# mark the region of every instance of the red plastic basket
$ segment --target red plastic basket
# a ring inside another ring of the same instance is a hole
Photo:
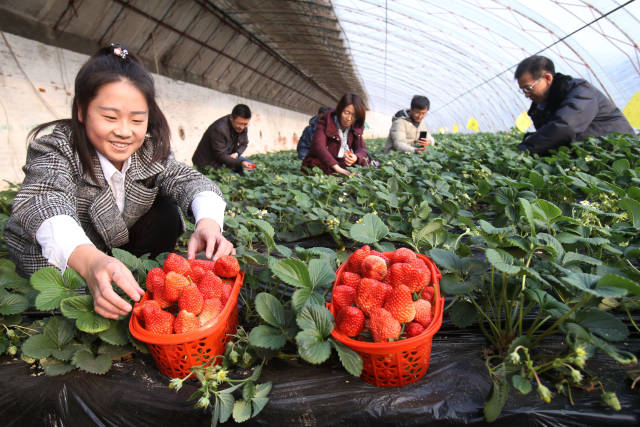
[[[381,387],[399,387],[415,382],[425,375],[429,366],[433,335],[440,329],[443,317],[444,299],[440,294],[439,279],[443,276],[430,258],[421,254],[417,255],[428,265],[432,276],[432,284],[435,290],[432,307],[433,313],[433,320],[426,330],[418,336],[403,340],[386,343],[374,343],[355,340],[334,329],[331,333],[333,337],[360,354],[363,360],[363,367],[361,379],[371,384]],[[346,265],[344,262],[338,269],[335,283],[338,283]],[[329,303],[328,308],[335,315],[333,304]],[[390,256],[391,252],[384,255]]]
[[[217,364],[222,360],[216,357],[224,354],[226,344],[231,338],[228,334],[235,334],[237,330],[238,318],[237,298],[243,283],[244,275],[242,271],[236,276],[235,281],[226,280],[224,282],[233,284],[232,292],[220,315],[207,328],[181,334],[174,334],[168,335],[151,333],[143,328],[136,316],[131,316],[129,326],[131,334],[137,339],[146,343],[153,358],[159,370],[168,377],[177,378],[183,378],[189,374],[192,366],[199,366],[207,362]],[[138,304],[146,299],[145,295]]]

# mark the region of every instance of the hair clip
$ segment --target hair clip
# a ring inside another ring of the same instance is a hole
[[[111,46],[113,49],[114,56],[115,55],[119,57],[123,60],[125,60],[128,54],[128,50],[118,45],[112,43]]]

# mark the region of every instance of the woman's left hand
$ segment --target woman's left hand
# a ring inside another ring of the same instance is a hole
[[[358,158],[356,155],[351,152],[347,152],[346,154],[345,152],[345,163],[347,166],[351,166],[357,162]]]
[[[187,258],[191,259],[195,258],[196,253],[204,249],[206,258],[210,260],[213,256],[214,260],[224,255],[234,255],[236,252],[233,244],[226,239],[222,234],[219,226],[216,222],[209,218],[203,218],[198,221],[194,232],[189,239],[187,251]]]

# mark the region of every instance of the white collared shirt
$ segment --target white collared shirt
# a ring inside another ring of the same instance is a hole
[[[345,155],[345,151],[349,151],[348,142],[348,134],[350,130],[350,126],[343,131],[342,132],[341,126],[338,120],[337,116],[334,116],[334,120],[336,124],[337,130],[340,138],[341,144],[337,157],[342,159]]]
[[[57,215],[45,220],[38,229],[36,233],[36,239],[42,250],[42,254],[48,262],[57,267],[62,271],[66,269],[68,258],[78,245],[93,244],[82,228],[70,215]],[[191,205],[196,225],[201,218],[209,218],[217,222],[222,232],[226,203],[219,195],[212,191],[204,191],[195,195]],[[111,190],[120,213],[124,212],[125,196],[125,177],[131,163],[130,158],[125,161],[121,172],[105,157],[97,152],[103,174]]]

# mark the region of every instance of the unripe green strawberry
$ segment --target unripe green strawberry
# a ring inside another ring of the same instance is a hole
[[[172,271],[179,274],[186,276],[190,274],[191,270],[189,262],[184,258],[174,253],[170,253],[166,259],[163,265],[163,270],[167,273]]]
[[[383,308],[376,308],[371,313],[369,324],[369,328],[372,334],[374,342],[387,342],[391,339],[394,340],[400,337],[401,331],[401,325],[388,311]]]
[[[391,292],[391,286],[376,280],[367,278],[360,279],[360,283],[356,293],[356,305],[368,316],[376,308],[382,307],[387,297]]]
[[[181,310],[176,317],[174,324],[174,333],[179,334],[189,332],[200,328],[200,320],[193,313],[186,310]]]
[[[336,313],[344,308],[351,306],[355,303],[356,295],[356,290],[349,286],[341,286],[335,286],[332,291],[332,302],[335,308]]]
[[[211,271],[206,271],[204,275],[198,284],[198,288],[205,299],[216,298],[220,298],[222,295],[223,283],[222,279],[217,276]]]
[[[179,298],[181,292],[185,288],[190,284],[189,280],[184,276],[180,274],[170,271],[167,275],[165,279],[165,287],[164,292],[163,299],[169,302],[176,302]]]
[[[363,329],[365,320],[363,312],[358,307],[349,306],[338,311],[335,320],[335,325],[337,330],[350,337],[357,337]]]
[[[223,307],[222,301],[218,298],[213,298],[209,299],[204,300],[203,308],[199,316],[200,323],[203,327],[210,323],[211,321],[215,320],[222,311]]]
[[[432,307],[431,303],[423,299],[419,299],[413,302],[416,312],[415,318],[414,320],[419,323],[424,327],[427,328],[431,322],[433,317],[432,312]]]
[[[408,262],[416,258],[416,254],[411,250],[405,247],[396,249],[391,255],[390,258],[390,262],[393,264],[401,262]]]
[[[222,256],[215,261],[214,270],[215,274],[221,277],[228,278],[234,278],[239,273],[240,269],[238,261],[234,256],[226,255]]]
[[[407,337],[408,338],[409,338],[420,335],[425,329],[426,328],[419,323],[417,322],[410,322],[405,328],[405,333]]]
[[[178,300],[178,306],[180,310],[185,310],[196,315],[201,312],[203,307],[204,299],[197,286],[193,282],[186,287],[182,291]]]
[[[410,289],[404,285],[399,285],[392,289],[391,294],[384,304],[384,308],[391,313],[392,316],[401,323],[411,322],[415,318],[416,312]]]
[[[363,260],[361,264],[361,273],[362,277],[370,278],[381,281],[384,279],[387,274],[387,265],[384,259],[376,255],[367,255]]]
[[[371,250],[368,245],[365,245],[355,251],[349,258],[347,262],[347,270],[355,273],[360,274],[360,270],[362,261],[368,255]]]
[[[347,271],[343,271],[340,278],[338,285],[354,287],[352,288],[357,289],[357,287],[361,278],[359,274]]]

